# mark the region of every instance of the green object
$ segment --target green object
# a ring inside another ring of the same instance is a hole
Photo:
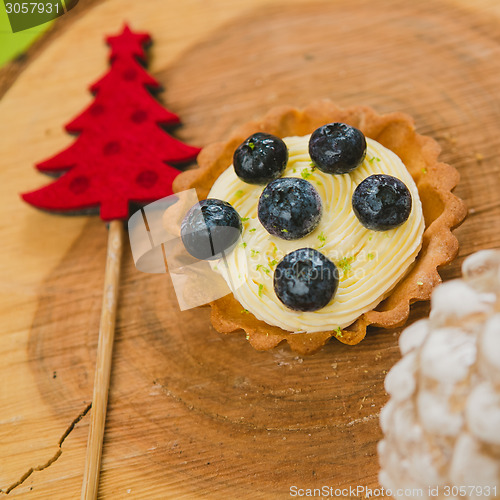
[[[26,50],[33,41],[46,31],[52,23],[54,19],[62,15],[76,6],[79,0],[36,0],[32,1],[14,0],[0,0],[0,67],[18,56]]]
[[[10,22],[11,28],[14,33],[44,24],[64,14],[65,10],[60,0],[38,0],[34,1],[12,0],[3,0],[4,6]]]
[[[16,57],[26,50],[34,41],[37,38],[46,31],[53,21],[46,22],[46,23],[17,33],[13,33],[11,27],[8,16],[6,12],[4,4],[0,2],[0,67]]]

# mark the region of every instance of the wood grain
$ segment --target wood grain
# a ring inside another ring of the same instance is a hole
[[[165,87],[164,102],[185,121],[177,133],[184,142],[202,145],[225,138],[236,125],[265,113],[276,104],[304,105],[314,98],[329,97],[341,105],[369,104],[381,112],[400,110],[415,116],[418,132],[434,136],[443,146],[443,160],[457,167],[463,179],[455,192],[469,204],[470,216],[456,232],[461,245],[460,258],[441,272],[445,280],[458,276],[463,257],[481,248],[500,247],[500,164],[500,102],[497,91],[500,78],[499,7],[487,0],[466,8],[461,3],[389,1],[290,2],[209,0],[159,1],[108,0],[97,5],[54,40],[29,64],[0,102],[0,185],[3,214],[0,304],[2,364],[0,374],[0,488],[11,497],[46,499],[78,497],[82,479],[88,422],[85,412],[91,399],[105,257],[106,230],[97,219],[57,217],[36,212],[20,203],[17,193],[47,182],[30,167],[73,141],[60,127],[92,100],[84,88],[106,70],[106,52],[102,35],[118,30],[125,15],[135,29],[151,31],[155,40],[150,69]],[[221,336],[210,327],[206,308],[179,313],[168,276],[137,273],[128,248],[125,252],[99,498],[289,498],[289,487],[377,485],[378,412],[386,400],[382,379],[398,358],[397,331],[374,330],[355,349],[332,342],[316,355],[300,359],[284,347],[265,354],[253,351],[241,336]],[[410,322],[427,314],[428,304],[414,307]],[[37,469],[20,482],[30,469]]]

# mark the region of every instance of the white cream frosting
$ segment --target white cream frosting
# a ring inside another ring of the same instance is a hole
[[[340,175],[327,174],[313,168],[308,151],[309,136],[283,138],[289,150],[289,159],[283,177],[306,178],[317,190],[323,203],[323,213],[318,227],[307,236],[296,240],[285,240],[269,234],[260,223],[257,214],[258,201],[264,186],[245,183],[236,176],[232,165],[221,174],[214,184],[208,197],[226,200],[236,209],[243,220],[242,242],[226,256],[227,267],[215,263],[215,268],[223,275],[237,300],[259,319],[288,331],[309,333],[347,327],[360,316],[375,307],[401,279],[414,261],[420,249],[425,225],[417,188],[409,172],[396,154],[372,139],[367,138],[367,153],[364,162],[351,173]],[[276,265],[288,252],[305,247],[315,248],[333,261],[339,269],[341,275],[337,292],[329,304],[317,311],[300,312],[291,310],[281,303],[273,290],[273,276]],[[406,184],[412,196],[412,209],[407,221],[396,229],[379,232],[366,229],[357,219],[351,205],[352,194],[359,183],[372,174],[387,174],[398,178]]]

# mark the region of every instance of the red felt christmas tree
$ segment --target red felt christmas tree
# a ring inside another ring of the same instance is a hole
[[[159,83],[147,73],[141,63],[145,62],[144,46],[152,41],[148,33],[134,33],[126,25],[121,34],[105,38],[111,48],[111,67],[107,74],[91,86],[91,91],[97,95],[94,102],[66,126],[66,131],[78,134],[78,138],[71,146],[49,159],[37,165],[38,170],[47,173],[63,174],[54,182],[40,189],[22,195],[24,200],[41,209],[62,212],[75,212],[100,207],[100,215],[103,220],[124,219],[128,216],[129,202],[149,202],[172,194],[172,182],[179,172],[173,165],[185,163],[195,159],[200,149],[185,144],[169,135],[162,127],[179,123],[178,116],[162,107],[149,91],[159,88]]]
[[[179,172],[174,166],[194,160],[199,152],[198,148],[189,146],[167,134],[162,127],[180,122],[178,116],[163,108],[149,91],[159,88],[159,83],[147,73],[141,64],[145,62],[144,46],[151,41],[148,33],[134,33],[126,25],[119,35],[106,38],[111,48],[110,71],[90,88],[97,96],[92,104],[66,126],[66,131],[79,134],[77,140],[68,148],[37,166],[40,171],[60,175],[56,181],[42,188],[23,195],[24,200],[39,208],[64,213],[85,211],[100,207],[100,217],[109,222],[108,247],[94,385],[91,419],[82,493],[84,500],[96,500],[98,488],[100,464],[112,359],[112,355],[124,230],[123,220],[128,218],[129,202],[149,202],[172,194],[172,182]]]

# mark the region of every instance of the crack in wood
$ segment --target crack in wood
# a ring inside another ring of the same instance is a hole
[[[91,410],[92,403],[89,403],[85,408],[71,423],[67,428],[61,437],[58,442],[58,449],[54,455],[47,461],[43,464],[31,468],[22,475],[20,479],[5,489],[0,489],[0,493],[3,493],[7,495],[13,490],[22,484],[31,476],[33,472],[44,470],[54,463],[62,454],[62,445],[66,439],[76,426],[85,416]]]

